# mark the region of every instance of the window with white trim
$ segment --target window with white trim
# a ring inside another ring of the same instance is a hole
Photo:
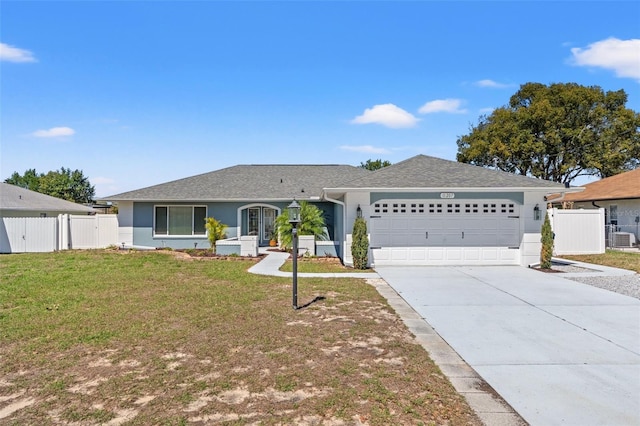
[[[206,206],[155,206],[154,210],[154,235],[171,236],[202,236],[206,235],[205,223],[206,213]]]

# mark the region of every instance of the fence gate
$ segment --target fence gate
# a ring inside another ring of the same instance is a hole
[[[48,252],[54,251],[57,247],[58,227],[58,223],[57,218],[53,217],[39,218],[41,217],[4,217],[0,219],[0,253]]]
[[[51,252],[56,250],[105,248],[110,245],[118,245],[118,221],[116,215],[69,215],[65,214],[57,217],[0,217],[0,253]]]
[[[104,248],[110,245],[118,245],[118,221],[116,215],[95,215],[91,216],[79,215],[60,215],[62,233],[60,233],[60,249],[85,249]]]
[[[561,255],[599,254],[605,252],[604,211],[602,208],[598,209],[572,209],[564,210],[553,208],[548,211],[553,231],[555,235],[554,240],[554,254]]]

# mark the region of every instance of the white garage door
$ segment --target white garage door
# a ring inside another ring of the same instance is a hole
[[[371,205],[370,244],[375,265],[392,264],[519,264],[520,229],[520,205],[510,200],[448,200],[444,201],[422,200],[382,200]]]

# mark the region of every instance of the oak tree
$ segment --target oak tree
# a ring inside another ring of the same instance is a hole
[[[570,182],[578,176],[589,175],[608,177],[637,167],[640,162],[640,114],[625,107],[628,95],[622,90],[605,92],[598,86],[587,87],[573,83],[544,85],[539,83],[526,83],[511,97],[508,105],[498,108],[489,115],[480,117],[478,124],[470,127],[470,134],[458,137],[458,161],[563,183]]]

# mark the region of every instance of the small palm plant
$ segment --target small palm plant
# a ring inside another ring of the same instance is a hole
[[[323,238],[325,230],[325,224],[322,211],[316,206],[304,201],[300,201],[300,222],[297,227],[298,231],[298,235],[313,235],[319,239]],[[281,248],[286,250],[292,248],[292,226],[289,222],[288,210],[285,209],[276,219],[275,224],[276,231]]]
[[[205,218],[205,226],[207,233],[208,239],[210,243],[211,249],[215,253],[216,251],[216,241],[222,239],[227,238],[225,233],[227,226],[219,221],[212,217]]]

